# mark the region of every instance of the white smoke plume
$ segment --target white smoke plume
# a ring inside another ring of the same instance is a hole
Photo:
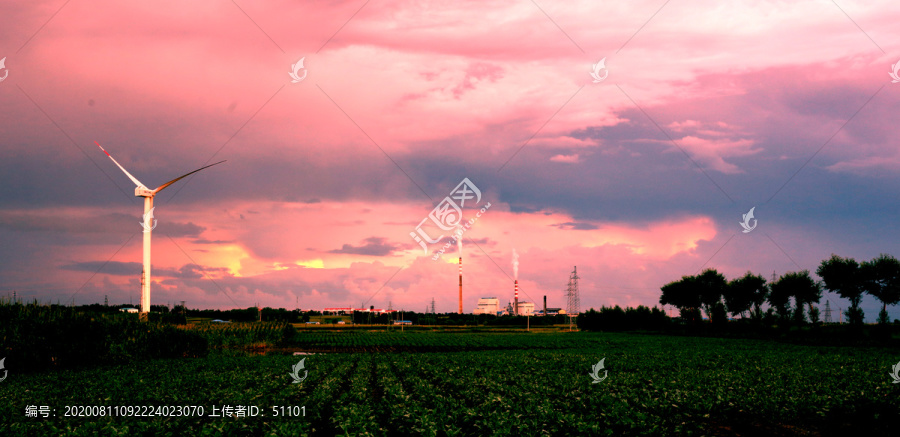
[[[518,280],[518,273],[519,263],[518,259],[519,257],[515,250],[516,249],[513,249],[512,254],[512,263],[514,275],[514,279]]]

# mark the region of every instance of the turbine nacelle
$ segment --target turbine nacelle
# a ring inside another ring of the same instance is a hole
[[[142,187],[138,186],[140,187],[135,187],[135,197],[153,197],[156,193],[152,190],[150,190],[145,187]]]

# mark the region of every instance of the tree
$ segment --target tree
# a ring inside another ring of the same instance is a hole
[[[900,262],[894,257],[886,254],[882,254],[872,260],[863,262],[860,267],[861,284],[864,291],[882,302],[883,306],[878,318],[878,323],[884,324],[889,323],[886,306],[897,304],[900,300]]]
[[[801,323],[805,321],[803,313],[803,305],[807,304],[812,311],[813,303],[818,303],[822,295],[821,284],[813,279],[810,275],[808,270],[804,270],[799,272],[790,272],[781,278],[787,281],[791,289],[791,293],[794,298],[796,307],[795,312],[795,320]]]
[[[820,321],[820,312],[818,308],[819,307],[813,306],[810,304],[809,314],[810,322],[814,325],[818,325]]]
[[[724,313],[724,306],[722,311],[718,311],[716,307],[721,304],[723,295],[726,291],[727,281],[724,276],[719,273],[714,269],[707,269],[702,274],[695,276],[683,276],[681,280],[672,282],[663,286],[660,303],[664,305],[668,304],[678,307],[683,314],[693,315],[697,309],[702,307],[711,321],[721,322],[727,319],[719,315]]]
[[[769,303],[783,322],[789,319],[791,311],[790,304],[790,299],[792,292],[789,282],[782,281],[785,277],[784,275],[771,284],[771,291],[769,294],[768,299]]]
[[[771,287],[771,292],[769,296],[769,302],[776,310],[782,319],[787,319],[793,314],[795,321],[800,322],[805,321],[803,305],[807,304],[811,307],[813,303],[817,303],[821,297],[821,285],[812,278],[807,270],[797,272],[789,272],[781,276]],[[794,297],[795,308],[791,312],[790,303],[790,297]]]
[[[714,322],[722,322],[726,320],[724,307],[722,303],[723,296],[726,292],[728,283],[725,277],[714,269],[706,269],[696,279],[697,292],[698,292],[700,301],[709,319]]]
[[[760,306],[765,302],[769,292],[765,279],[759,275],[755,275],[748,271],[743,277],[735,279],[729,282],[724,298],[727,309],[733,316],[739,314],[743,315],[745,311],[750,311],[752,317],[758,320],[762,315]]]
[[[830,259],[822,261],[816,272],[823,280],[825,288],[850,301],[851,305],[846,314],[850,324],[859,325],[863,323],[864,314],[859,305],[861,301],[863,291],[862,286],[860,267],[856,260],[852,258],[843,258],[833,254]]]
[[[680,280],[671,282],[661,287],[662,293],[660,299],[660,304],[665,305],[672,305],[678,308],[683,312],[698,308],[701,304],[699,294],[697,293],[696,276],[683,276]]]

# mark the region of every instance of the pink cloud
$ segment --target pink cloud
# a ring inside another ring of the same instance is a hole
[[[725,158],[747,156],[759,153],[762,149],[753,149],[754,141],[745,139],[732,141],[724,140],[711,140],[700,138],[693,136],[687,136],[675,141],[693,157],[702,164],[719,172],[731,174],[743,172],[735,165],[725,161]]]
[[[571,155],[555,155],[550,158],[550,161],[554,162],[567,163],[579,163],[579,154],[573,154]]]

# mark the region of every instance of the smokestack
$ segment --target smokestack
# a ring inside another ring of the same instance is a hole
[[[543,297],[543,315],[546,316],[547,314],[547,297],[545,294]]]
[[[462,289],[463,285],[462,278],[462,258],[460,255],[459,260],[459,297],[458,314],[463,314],[463,293]]]
[[[518,316],[519,315],[518,302],[518,282],[516,278],[515,283],[514,311],[514,315]]]

